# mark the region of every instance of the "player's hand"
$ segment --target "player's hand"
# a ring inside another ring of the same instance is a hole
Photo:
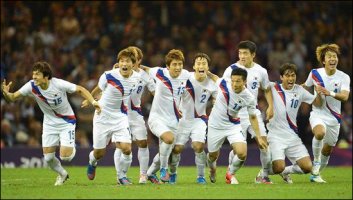
[[[6,80],[5,78],[2,84],[2,88],[1,86],[3,93],[7,94],[8,92],[9,94],[9,90],[12,84],[12,80],[7,86],[6,84]]]
[[[326,96],[330,96],[330,92],[325,88],[319,85],[318,84],[315,88],[315,89],[318,94],[322,94]]]
[[[274,113],[273,112],[273,108],[269,107],[268,107],[266,111],[266,120],[269,120],[273,118]]]
[[[115,69],[119,68],[118,63],[116,63],[113,65],[113,69]]]
[[[97,101],[95,101],[91,104],[94,106],[97,113],[98,114],[102,113],[101,112],[101,107]]]
[[[220,78],[215,74],[211,73],[213,72],[207,71],[207,76],[208,76],[215,82]]]
[[[183,118],[182,117],[182,113],[183,115],[182,111],[178,110],[179,114],[179,119]]]
[[[81,108],[87,107],[89,105],[89,101],[88,100],[84,100],[81,105]]]
[[[266,141],[260,136],[261,137],[256,137],[258,142],[259,148],[262,149],[266,149],[267,150],[268,145]]]

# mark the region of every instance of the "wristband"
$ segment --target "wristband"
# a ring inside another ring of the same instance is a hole
[[[330,91],[330,95],[331,97],[335,97],[336,95],[336,93],[332,91]]]

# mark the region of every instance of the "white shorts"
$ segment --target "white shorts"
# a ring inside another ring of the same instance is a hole
[[[125,115],[123,115],[117,119],[116,117],[114,118],[102,113],[98,116],[95,112],[93,119],[93,148],[96,149],[102,149],[106,148],[106,147],[109,142],[112,138],[112,142],[116,142],[131,143],[131,134],[128,121],[128,117]]]
[[[185,145],[187,141],[191,138],[192,142],[198,142],[205,143],[206,137],[207,126],[205,122],[201,119],[199,118],[194,118],[196,119],[187,120],[183,119],[179,121],[179,123],[177,133],[176,144],[179,145]]]
[[[245,133],[249,132],[251,136],[251,138],[254,138],[256,136],[255,131],[254,131],[252,126],[251,125],[249,118],[246,118],[242,119],[241,117],[241,124],[242,128]],[[267,136],[267,132],[263,121],[262,116],[260,113],[257,117],[259,124],[260,135],[263,136]]]
[[[132,138],[134,141],[137,140],[147,140],[147,131],[146,126],[144,121],[143,121],[139,123],[133,122],[133,124],[130,120],[130,123],[129,123],[132,136]]]
[[[340,124],[334,125],[328,125],[320,118],[310,115],[309,121],[312,128],[312,130],[315,126],[320,125],[324,126],[326,132],[323,139],[323,143],[325,143],[329,145],[330,146],[335,146],[338,140],[340,127]]]
[[[242,129],[240,125],[235,125],[234,128],[230,129],[217,129],[209,126],[208,129],[207,139],[208,151],[211,152],[217,152],[221,147],[224,142],[225,138],[227,138],[230,144],[237,142],[247,143],[246,140],[246,134]]]
[[[148,123],[150,129],[153,134],[159,138],[164,133],[169,131],[173,133],[174,135],[175,136],[177,132],[177,127],[172,127],[167,125],[169,124],[165,122],[161,119],[155,118],[149,118]]]
[[[42,145],[44,147],[53,147],[61,145],[59,146],[75,147],[75,132],[76,124],[67,124],[66,126],[62,127],[54,127],[43,124]]]
[[[304,157],[306,157],[310,156],[306,148],[299,137],[298,138],[297,140],[289,142],[284,142],[280,139],[272,137],[268,138],[269,145],[271,152],[271,157],[272,162],[276,160],[285,160],[285,156],[286,157],[294,164],[298,160]]]

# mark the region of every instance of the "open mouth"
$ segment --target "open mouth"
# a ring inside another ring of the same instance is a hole
[[[129,69],[125,66],[122,66],[121,69],[123,72],[127,72],[128,70]]]
[[[288,82],[288,86],[291,87],[295,86],[294,85],[294,83],[292,82]]]
[[[205,74],[205,70],[199,70],[199,72],[202,76],[203,75]]]

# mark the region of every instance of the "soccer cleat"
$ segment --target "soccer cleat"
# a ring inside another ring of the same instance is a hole
[[[225,179],[226,177],[226,183],[229,184],[239,184],[238,180],[235,178],[235,174],[231,174],[228,170],[226,173]]]
[[[319,176],[320,171],[321,163],[317,161],[314,161],[313,164],[312,170],[312,174],[315,176]]]
[[[174,174],[170,174],[169,183],[171,184],[175,184],[177,179],[177,175],[175,172]]]
[[[148,176],[148,179],[151,183],[156,184],[160,184],[159,180],[155,174],[150,175],[152,176]]]
[[[204,177],[202,176],[198,176],[196,182],[199,184],[206,184],[206,181]]]
[[[311,175],[310,178],[310,182],[322,183],[326,183],[326,181],[322,179],[320,175],[315,176],[317,175]]]
[[[140,174],[139,183],[140,184],[146,184],[147,180],[147,175],[145,174]]]
[[[160,180],[163,182],[169,182],[169,179],[170,177],[168,172],[167,169],[163,168],[161,168],[160,171]]]
[[[286,183],[291,184],[293,183],[292,178],[291,180],[290,174],[285,174],[281,173],[279,174]]]
[[[267,184],[272,184],[272,182],[269,177],[265,176],[267,177],[262,177],[262,170],[260,170],[255,179],[255,183],[260,184],[260,183]]]
[[[210,168],[210,173],[209,177],[211,182],[214,183],[216,182],[216,169]]]
[[[96,166],[94,166],[90,164],[88,164],[87,169],[87,176],[89,180],[93,180],[95,177]]]
[[[118,179],[118,185],[131,185],[132,184],[130,180],[126,177],[122,177],[124,178]]]
[[[54,186],[59,186],[63,185],[65,181],[69,179],[69,176],[67,172],[64,176],[58,175],[55,183]]]

